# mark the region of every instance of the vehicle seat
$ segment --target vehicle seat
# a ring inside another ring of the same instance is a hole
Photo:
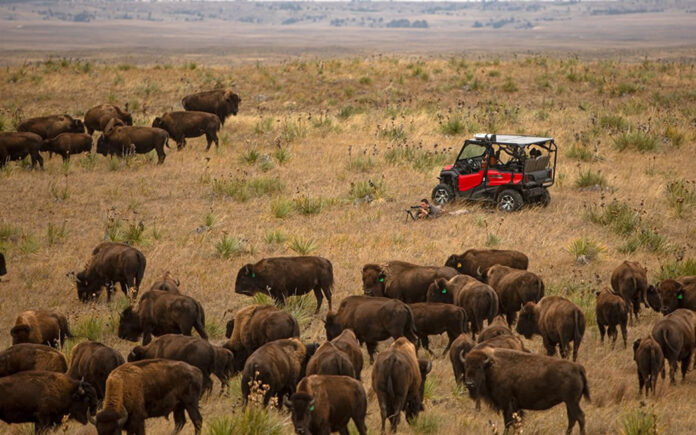
[[[541,156],[535,159],[527,159],[525,163],[524,172],[526,173],[539,171],[545,169],[549,163],[550,157],[547,155]]]

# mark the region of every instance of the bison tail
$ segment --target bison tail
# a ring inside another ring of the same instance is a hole
[[[407,338],[414,343],[418,343],[418,336],[413,313],[410,307],[406,306],[407,312],[407,324],[406,326],[408,335]]]
[[[536,302],[538,302],[544,297],[545,289],[543,281],[539,278],[538,279],[538,284],[537,282],[538,288]]]
[[[583,384],[583,388],[582,393],[585,398],[588,402],[591,402],[591,400],[587,379],[585,370],[581,365],[581,371],[580,371],[582,379]]]
[[[499,307],[499,302],[497,294],[492,290],[488,291],[490,301],[489,304],[489,310],[487,318],[488,322],[492,322],[494,318],[498,315]]]
[[[580,320],[581,313],[577,311],[575,311],[573,316],[574,318],[574,346],[576,349],[579,347],[582,340],[582,335],[580,331]]]
[[[680,354],[680,350],[673,347],[671,341],[670,343],[669,335],[669,331],[667,328],[663,328],[662,333],[662,340],[664,344],[668,349],[671,353],[673,355],[676,357]]]

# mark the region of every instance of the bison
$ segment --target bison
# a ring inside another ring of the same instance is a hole
[[[110,373],[119,366],[126,362],[120,353],[114,349],[99,342],[86,341],[80,343],[72,349],[70,361],[70,365],[67,371],[68,376],[74,379],[83,379],[95,388],[98,399],[103,399],[105,394],[106,381]]]
[[[670,379],[671,383],[676,383],[675,376],[677,369],[677,363],[681,361],[682,380],[689,368],[690,361],[696,344],[696,313],[687,309],[678,309],[660,319],[654,324],[651,335],[661,347],[664,358],[668,360],[670,368]]]
[[[214,141],[218,148],[219,142],[217,134],[221,127],[221,122],[217,115],[199,111],[177,111],[166,113],[160,117],[155,118],[152,124],[153,128],[160,128],[166,131],[172,139],[176,141],[178,149],[182,149],[186,144],[186,138],[194,138],[202,135],[206,136],[207,143],[206,152]]]
[[[10,347],[0,353],[0,377],[11,375],[18,372],[34,370],[50,371],[60,373],[65,373],[67,369],[67,362],[63,354],[59,351],[43,344],[25,343],[21,343]]]
[[[225,120],[231,115],[237,116],[238,108],[241,101],[240,97],[231,90],[227,89],[214,90],[201,92],[189,95],[182,99],[182,105],[186,111],[198,111],[216,114],[220,120],[221,124],[224,125]]]
[[[61,115],[53,115],[28,119],[19,124],[17,128],[17,132],[29,132],[34,133],[42,137],[42,139],[49,139],[57,136],[62,133],[68,132],[73,133],[84,133],[85,127],[81,120],[73,118],[66,114]]]
[[[524,254],[518,251],[510,250],[484,249],[483,250],[471,249],[460,255],[453,254],[445,261],[445,266],[451,267],[457,270],[457,272],[479,279],[481,279],[485,270],[494,265],[502,265],[517,269],[526,270],[528,267],[528,257]]]
[[[271,305],[252,305],[239,310],[236,314],[234,319],[228,322],[226,335],[229,340],[223,346],[235,355],[235,367],[237,371],[241,371],[249,355],[266,343],[279,339],[299,337],[300,333],[298,321],[291,315]]]
[[[213,346],[215,353],[215,362],[213,374],[218,378],[221,383],[221,394],[228,389],[228,383],[230,378],[235,375],[238,371],[235,366],[235,360],[233,352],[221,346]]]
[[[403,337],[394,341],[391,346],[377,357],[372,374],[372,387],[378,397],[381,419],[381,431],[385,432],[385,421],[389,419],[392,432],[396,432],[401,412],[405,413],[408,422],[418,415],[423,409],[423,397],[426,378],[432,367],[432,362],[418,359],[414,345]]]
[[[640,309],[640,303],[646,301],[646,292],[648,287],[647,274],[647,270],[637,262],[627,261],[623,261],[613,272],[611,278],[611,286],[615,293],[624,298],[630,309],[629,314],[632,320],[635,316],[636,320]]]
[[[464,365],[460,356],[465,356],[475,345],[472,339],[466,334],[464,333],[454,340],[450,348],[449,358],[453,369],[454,378],[456,383],[459,384],[464,382]]]
[[[160,128],[142,127],[136,127],[123,125],[120,121],[116,122],[112,119],[107,126],[104,133],[98,138],[96,152],[105,156],[110,155],[123,156],[131,154],[146,154],[155,149],[158,157],[158,164],[162,164],[166,157],[164,150],[165,146],[169,148],[168,143],[169,136],[168,132]]]
[[[69,160],[71,155],[83,153],[90,153],[93,145],[92,137],[90,135],[83,133],[63,133],[53,138],[44,140],[40,151],[48,151],[60,155],[63,159],[63,161]]]
[[[344,376],[320,375],[310,375],[301,380],[297,387],[297,392],[292,395],[286,404],[291,410],[293,425],[297,434],[325,434],[332,432],[348,433],[347,423],[352,419],[360,435],[366,435],[367,431],[365,423],[367,408],[367,400],[365,391],[361,383],[354,379]]]
[[[127,297],[129,288],[134,288],[134,297],[136,297],[143,277],[146,265],[145,256],[137,249],[125,243],[104,242],[96,246],[92,252],[92,257],[85,269],[75,275],[78,297],[83,302],[87,302],[98,295],[102,287],[107,287],[107,301],[110,301],[113,285],[119,283],[122,291]]]
[[[349,357],[355,372],[355,378],[360,381],[361,379],[361,373],[363,366],[363,357],[359,342],[354,332],[350,329],[344,329],[340,334],[331,340],[331,343],[337,348],[343,352]]]
[[[494,337],[501,335],[513,335],[512,331],[508,325],[503,315],[497,315],[493,320],[487,327],[482,330],[477,339],[478,343],[489,340]]]
[[[142,335],[143,339],[142,344],[146,345],[152,340],[152,335],[159,336],[172,333],[190,336],[192,328],[196,330],[202,339],[208,339],[205,329],[205,313],[199,302],[189,296],[174,294],[165,291],[153,290],[144,293],[139,302],[137,311],[130,306],[121,313],[118,331],[119,338],[135,341]]]
[[[315,315],[319,312],[323,299],[322,292],[327,299],[329,310],[333,309],[331,296],[334,282],[332,262],[324,258],[313,256],[298,256],[296,257],[279,257],[263,259],[254,264],[245,264],[238,272],[235,284],[235,293],[251,296],[257,293],[266,293],[276,301],[284,304],[288,296],[305,294],[313,290],[317,301]]]
[[[493,265],[484,272],[483,280],[495,290],[499,297],[500,309],[500,313],[505,315],[509,326],[514,323],[518,312],[526,302],[538,302],[544,295],[544,284],[540,277],[533,273],[525,270],[520,270],[500,265]]]
[[[336,313],[328,312],[325,322],[325,329],[328,340],[332,340],[336,337],[345,329],[352,329],[360,344],[365,343],[372,363],[378,342],[390,338],[405,337],[413,343],[417,343],[417,335],[413,313],[408,305],[398,300],[386,298],[366,296],[350,296],[343,299]]]
[[[573,343],[573,361],[577,360],[577,355],[585,330],[585,317],[583,311],[575,304],[562,296],[546,296],[537,303],[531,302],[526,303],[521,312],[516,331],[529,339],[535,334],[541,335],[548,355],[553,356],[556,352],[556,345],[559,346],[561,358],[567,358],[571,340]]]
[[[63,314],[50,310],[30,310],[22,313],[15,319],[15,324],[11,330],[12,344],[27,343],[43,344],[54,347],[62,346],[66,337],[72,337],[68,326],[67,319]]]
[[[133,120],[131,114],[112,104],[102,104],[91,108],[87,111],[84,117],[84,123],[88,134],[92,135],[94,131],[104,131],[110,120],[115,118],[123,122],[125,126],[133,126]]]
[[[315,374],[322,375],[337,375],[355,377],[355,371],[352,363],[347,354],[340,350],[330,342],[324,342],[317,350],[307,363],[306,374],[311,375]]]
[[[457,275],[457,271],[449,267],[422,266],[400,261],[391,261],[385,264],[365,264],[362,271],[363,289],[365,295],[392,298],[401,300],[407,303],[425,302],[429,286],[435,280],[439,278],[449,279]]]
[[[619,295],[606,288],[600,292],[596,292],[597,296],[596,307],[596,319],[601,338],[603,344],[606,331],[612,340],[612,349],[614,348],[618,335],[617,326],[621,326],[621,331],[624,344],[624,348],[628,345],[626,340],[628,315],[629,308],[625,300]]]
[[[27,156],[31,157],[32,169],[38,163],[43,170],[43,159],[40,154],[41,149],[43,145],[43,140],[39,135],[30,132],[16,133],[0,132],[0,167],[2,167],[9,161],[18,161],[22,160]]]
[[[79,380],[75,380],[62,373],[48,371],[36,370],[34,371],[23,371],[0,379],[0,420],[10,423],[35,423],[36,432],[41,433],[61,425],[66,416],[83,424],[87,424],[89,417],[97,411],[97,399],[95,390],[89,383]]]
[[[464,308],[445,303],[427,302],[409,304],[413,314],[416,327],[416,333],[420,340],[421,345],[432,354],[432,352],[429,347],[429,335],[438,335],[444,332],[447,333],[449,340],[447,345],[443,351],[443,355],[446,354],[455,338],[463,332],[468,332],[467,314]]]
[[[164,273],[161,279],[154,282],[150,288],[150,290],[160,290],[167,291],[171,293],[180,294],[179,288],[180,284],[179,279],[174,278],[169,271]]]
[[[696,310],[696,282],[692,279],[693,277],[686,276],[675,279],[668,279],[661,282],[656,287],[651,285],[648,287],[646,299],[648,304],[656,311],[668,314],[680,308],[685,308],[693,311]]]
[[[145,420],[149,418],[166,417],[173,412],[176,432],[180,431],[186,423],[184,411],[186,411],[194,426],[196,435],[201,433],[202,417],[199,410],[199,402],[202,391],[202,375],[199,369],[184,362],[161,359],[148,359],[141,361],[123,364],[110,373],[106,383],[106,392],[103,407],[91,421],[97,428],[99,435],[120,434],[122,430],[135,434],[145,434]]]
[[[664,355],[660,344],[650,335],[642,339],[637,339],[633,344],[634,361],[636,361],[639,384],[639,394],[642,394],[643,387],[645,387],[645,393],[647,397],[652,389],[654,395],[658,376],[661,373],[663,380],[665,377]]]
[[[6,263],[5,257],[3,253],[0,252],[0,277],[1,277],[7,274]]]
[[[465,383],[470,395],[474,399],[481,398],[495,410],[503,413],[505,426],[508,427],[514,423],[514,414],[524,410],[543,410],[548,409],[560,403],[565,403],[568,415],[568,426],[567,433],[570,434],[576,421],[579,425],[581,434],[585,434],[585,416],[579,404],[582,396],[590,401],[590,395],[585,370],[582,365],[545,356],[506,349],[487,348],[472,350],[466,357]]]
[[[280,408],[284,402],[284,397],[292,395],[299,380],[305,376],[306,367],[309,360],[317,349],[317,344],[304,344],[297,338],[275,340],[265,344],[252,353],[245,363],[241,379],[241,387],[244,407],[246,405],[251,393],[263,395],[263,403],[266,407],[273,396],[277,399],[276,405]]]

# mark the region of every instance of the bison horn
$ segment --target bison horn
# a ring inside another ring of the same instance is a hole
[[[95,426],[97,425],[97,424],[96,420],[94,416],[88,413],[87,417],[89,422],[90,423]]]
[[[283,404],[288,408],[291,409],[292,407],[292,403],[288,398],[287,396],[284,396]]]
[[[428,363],[426,370],[426,373],[430,373],[430,372],[432,369],[432,360],[429,360]]]
[[[477,274],[479,278],[482,277],[482,274],[480,266],[478,267],[477,268]]]
[[[117,424],[119,428],[123,427],[128,419],[128,413],[126,409],[124,409],[124,416],[117,421]]]

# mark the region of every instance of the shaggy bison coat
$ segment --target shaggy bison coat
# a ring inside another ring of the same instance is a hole
[[[466,275],[457,275],[448,281],[443,278],[439,278],[430,284],[427,294],[427,298],[428,302],[438,302],[454,304],[463,308],[466,312],[468,324],[472,334],[472,338],[483,329],[483,323],[486,319],[489,325],[498,313],[499,305],[498,295],[489,285],[482,283],[474,278]]]
[[[63,133],[53,138],[44,140],[40,151],[46,151],[58,154],[62,157],[63,161],[69,160],[71,155],[91,152],[93,143],[92,138],[90,135],[83,133]]]
[[[681,362],[682,379],[684,379],[685,375],[689,368],[690,361],[696,344],[696,313],[687,309],[678,309],[660,319],[654,324],[651,335],[661,347],[664,358],[668,360],[670,368],[670,382],[676,383],[675,377],[678,362]]]
[[[507,324],[504,316],[500,315],[495,317],[491,323],[487,327],[482,330],[477,339],[477,342],[480,343],[488,340],[494,337],[501,335],[513,335],[513,332]]]
[[[696,281],[690,276],[683,276],[676,279],[668,279],[661,282],[656,287],[651,285],[647,290],[647,303],[656,311],[668,314],[680,308],[685,308],[693,311],[696,310]]]
[[[634,361],[636,362],[639,385],[639,394],[642,394],[643,386],[647,397],[652,389],[654,395],[658,376],[661,373],[663,380],[665,377],[665,367],[664,362],[665,358],[660,345],[651,335],[644,338],[635,340],[633,344]]]
[[[167,131],[159,128],[124,126],[120,121],[116,122],[112,119],[107,126],[103,134],[98,138],[96,152],[105,156],[108,155],[115,155],[120,157],[131,154],[146,154],[155,149],[158,157],[158,164],[162,164],[166,157],[164,150],[165,146],[168,147],[168,143],[169,135]]]
[[[500,265],[494,265],[485,271],[484,276],[484,281],[492,287],[498,295],[500,306],[499,312],[505,315],[509,326],[514,323],[518,312],[526,302],[538,302],[544,295],[544,284],[540,277],[533,273],[525,270],[520,270]]]
[[[171,293],[180,294],[179,288],[180,284],[180,281],[172,276],[169,272],[165,272],[163,276],[158,280],[154,282],[150,288],[150,290],[159,290],[166,291]]]
[[[347,354],[340,350],[330,342],[326,342],[321,345],[310,359],[307,365],[306,371],[306,375],[335,375],[355,377],[355,371],[352,363]]]
[[[362,271],[363,290],[365,295],[398,299],[407,303],[426,302],[428,288],[433,281],[439,278],[449,279],[457,275],[457,271],[449,267],[422,266],[400,261],[391,261],[385,264],[365,264]]]
[[[416,327],[416,333],[420,340],[421,345],[432,354],[432,352],[429,347],[429,335],[438,335],[446,331],[448,337],[448,343],[443,351],[443,355],[447,353],[453,341],[463,332],[469,332],[467,318],[467,314],[464,308],[450,304],[433,302],[411,303],[410,307],[413,313]]]
[[[110,373],[119,366],[126,362],[120,353],[114,349],[99,342],[86,341],[80,343],[74,347],[71,353],[70,364],[67,373],[72,379],[83,379],[89,383],[95,388],[97,396],[100,400],[104,398],[106,381]]]
[[[65,373],[67,369],[67,362],[63,354],[57,350],[43,344],[25,343],[13,345],[0,353],[0,377],[6,376],[23,371],[36,370],[51,371],[61,373]]]
[[[241,98],[231,90],[227,89],[214,90],[201,92],[189,95],[182,99],[182,105],[186,111],[198,111],[216,114],[223,126],[225,121],[230,115],[236,116]]]
[[[612,340],[612,349],[614,348],[618,335],[617,326],[620,326],[623,340],[625,348],[627,345],[627,327],[629,307],[625,300],[619,295],[606,288],[597,293],[596,308],[596,319],[601,338],[601,342],[604,342],[605,333],[607,333]]]
[[[217,148],[219,144],[218,133],[221,127],[221,122],[217,115],[199,111],[178,111],[166,113],[160,117],[155,118],[151,127],[164,129],[177,144],[178,149],[182,149],[186,144],[186,138],[193,138],[205,135],[207,142],[206,152],[214,141]]]
[[[632,319],[634,316],[636,319],[640,310],[640,303],[646,301],[646,292],[648,287],[647,274],[647,270],[637,262],[627,261],[623,261],[613,272],[611,276],[611,286],[614,292],[624,298],[630,309],[629,313]]]
[[[38,163],[43,170],[43,159],[40,153],[43,143],[43,139],[37,134],[29,132],[18,133],[12,132],[0,132],[0,167],[3,167],[7,162],[23,160],[27,156],[31,157],[32,169]]]
[[[331,343],[338,349],[345,353],[349,358],[354,369],[356,379],[360,381],[361,379],[361,373],[364,362],[362,352],[360,348],[360,344],[354,332],[350,329],[344,329],[340,334],[331,340]]]
[[[103,242],[95,247],[92,253],[92,257],[85,269],[75,275],[78,297],[83,302],[87,302],[98,295],[104,286],[107,290],[107,301],[110,301],[114,284],[119,283],[122,291],[128,297],[129,288],[135,288],[135,298],[143,277],[146,265],[145,256],[137,249],[125,243],[109,242]]]
[[[459,384],[463,384],[464,378],[463,379],[465,366],[460,356],[465,356],[475,345],[474,341],[466,334],[462,334],[454,340],[450,348],[449,357],[452,366],[455,382]]]
[[[102,104],[91,108],[87,111],[84,117],[84,123],[88,134],[92,135],[94,131],[104,131],[107,125],[111,119],[118,119],[125,125],[132,126],[133,122],[131,114],[112,104]]]
[[[24,121],[17,126],[17,132],[29,132],[34,133],[42,137],[42,139],[49,139],[57,136],[62,133],[68,132],[73,133],[84,133],[85,129],[82,121],[74,118],[66,114],[32,118]]]
[[[62,346],[66,337],[72,337],[68,326],[67,319],[63,314],[49,310],[31,310],[24,312],[17,316],[15,323],[10,332],[12,337],[12,344],[27,343],[44,344],[50,346],[57,347]]]
[[[465,251],[462,255],[453,254],[445,261],[445,266],[451,267],[455,269],[460,273],[479,279],[481,279],[485,270],[492,266],[497,264],[507,266],[512,268],[526,270],[528,267],[528,257],[524,254],[518,251],[510,250],[484,249],[472,249]]]

